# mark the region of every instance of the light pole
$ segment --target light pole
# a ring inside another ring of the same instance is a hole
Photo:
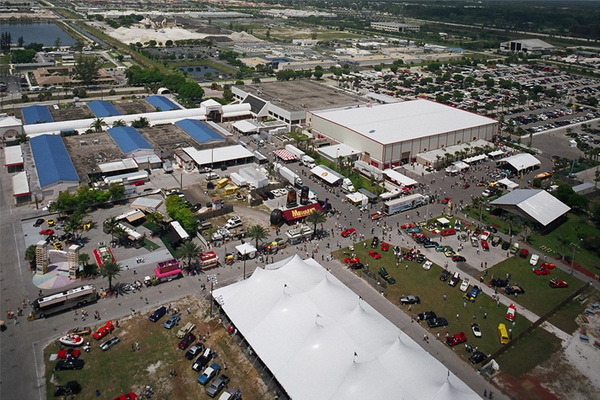
[[[578,242],[574,243],[570,243],[573,248],[573,255],[571,261],[571,269],[570,274],[572,275],[574,274],[574,270],[575,252],[578,247],[579,249],[580,244],[583,239],[582,237]]]
[[[213,297],[212,299],[213,287],[214,285],[218,284],[217,278],[216,274],[211,274],[207,276],[207,278],[210,283],[210,300],[209,298],[210,304],[210,316],[212,316],[213,308]]]

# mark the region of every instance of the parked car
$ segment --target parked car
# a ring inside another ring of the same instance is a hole
[[[450,272],[446,270],[442,270],[442,271],[439,278],[442,281],[447,281],[451,275],[451,273]]]
[[[501,245],[501,249],[505,251],[509,249],[510,247],[510,242],[504,241]]]
[[[390,247],[389,243],[385,242],[382,242],[381,245],[381,250],[384,251],[389,251],[389,247]]]
[[[552,288],[564,288],[568,287],[568,283],[562,280],[556,279],[551,279],[549,282],[549,286]]]
[[[378,252],[371,250],[369,252],[368,250],[368,255],[374,258],[375,259],[380,259],[381,257],[381,256]]]
[[[500,288],[508,286],[510,280],[504,279],[495,278],[490,281],[488,285],[491,287],[495,287]]]
[[[83,335],[89,335],[91,332],[91,328],[87,326],[83,327],[77,327],[70,330],[68,332],[69,335],[78,335],[82,336]]]
[[[436,313],[432,311],[426,311],[428,312],[424,312],[417,314],[417,320],[420,321],[424,321],[435,318],[437,317]]]
[[[481,248],[485,251],[489,251],[490,247],[488,241],[486,240],[482,240],[481,243]]]
[[[341,232],[341,236],[344,237],[348,237],[356,233],[356,229],[352,228],[346,228]]]
[[[520,286],[516,285],[511,285],[513,286],[508,286],[504,288],[504,290],[505,294],[509,295],[514,294],[523,294],[526,292]]]
[[[62,396],[66,396],[78,394],[81,392],[82,388],[80,384],[76,381],[70,381],[63,385],[59,385],[55,387],[54,394],[55,397]]]
[[[129,392],[129,393],[124,394],[117,397],[112,400],[136,400],[138,396],[137,395],[137,394],[133,392]]]
[[[402,304],[419,304],[420,302],[420,298],[417,296],[412,295],[408,295],[400,298],[399,301]]]
[[[56,364],[54,369],[57,371],[64,370],[80,370],[84,367],[85,363],[84,360],[77,358],[70,358],[63,360],[59,360]]]
[[[205,351],[205,346],[201,343],[196,343],[198,344],[194,344],[190,349],[189,348],[185,354],[185,358],[189,360],[191,360],[196,357],[200,354]]]
[[[384,279],[387,283],[392,284],[396,283],[396,281],[387,271],[384,267],[381,267],[379,271],[380,276]]]
[[[52,229],[42,229],[44,230],[40,230],[39,233],[41,235],[45,235],[49,236],[54,234],[56,232]]]
[[[360,262],[357,262],[350,264],[350,268],[354,270],[364,269],[362,268],[366,267]]]
[[[192,333],[189,333],[179,342],[178,347],[180,350],[184,350],[186,349],[196,340],[196,336]]]
[[[489,225],[485,227],[486,230],[492,233],[496,233],[498,232],[497,228],[493,227],[495,226]]]
[[[534,266],[536,265],[539,260],[539,255],[537,254],[531,254],[530,260],[529,263]]]
[[[206,348],[203,353],[199,356],[191,366],[194,371],[199,371],[207,365],[213,358],[213,353],[211,349],[210,348]]]
[[[423,265],[423,269],[425,270],[429,270],[433,264],[431,261],[426,261]]]
[[[482,333],[480,327],[478,323],[472,323],[471,326],[472,331],[475,337],[482,337]]]
[[[193,322],[188,322],[187,324],[180,329],[177,333],[177,338],[181,339],[183,338],[190,333],[195,329],[195,324],[191,323]]]
[[[99,346],[104,351],[108,350],[115,345],[120,341],[119,337],[115,336],[116,337],[113,337]]]
[[[60,359],[78,358],[81,354],[81,350],[74,348],[70,347],[68,348],[63,348],[58,351],[57,356]]]
[[[154,313],[149,316],[149,320],[152,322],[156,322],[160,319],[167,313],[167,309],[165,306],[161,306],[161,307],[155,310]]]
[[[493,247],[497,247],[502,241],[502,239],[498,236],[493,236],[491,243]]]
[[[469,357],[469,361],[473,364],[477,364],[482,362],[488,357],[483,352],[479,351],[474,351]]]
[[[466,292],[468,289],[470,285],[470,282],[468,278],[465,278],[461,283],[459,290],[462,292]]]
[[[450,197],[445,197],[445,198],[441,200],[441,204],[444,204],[445,205],[451,202],[452,200],[452,198]]]
[[[92,335],[93,338],[97,340],[101,339],[113,331],[114,331],[115,328],[111,320],[109,320],[95,332]]]
[[[229,377],[223,374],[222,374],[214,380],[208,388],[206,392],[209,397],[216,397],[217,394],[229,383],[230,379]]]
[[[201,384],[205,386],[206,385],[218,374],[221,369],[221,367],[218,363],[213,363],[203,371],[203,372],[197,379],[197,381]]]
[[[448,228],[450,229],[445,229],[440,232],[441,237],[442,236],[446,236],[455,235],[456,233],[456,229],[452,228]]]
[[[552,263],[547,262],[543,262],[540,266],[540,268],[545,268],[551,270],[556,268],[556,265]]]
[[[451,347],[458,345],[467,341],[467,338],[464,332],[460,332],[455,334],[454,334],[446,338],[446,344]]]
[[[440,317],[435,317],[437,318],[432,318],[427,320],[427,325],[428,323],[429,328],[434,328],[438,327],[447,326],[448,325],[448,321],[444,318]]]
[[[474,302],[477,297],[481,292],[481,288],[479,286],[475,285],[469,292],[465,293],[464,298],[469,301],[472,302]]]
[[[239,400],[243,397],[240,390],[236,388],[228,387],[226,391],[222,393],[218,400]]]
[[[181,319],[181,318],[180,314],[173,314],[167,319],[163,325],[165,329],[171,329],[177,325]]]
[[[460,276],[459,272],[455,272],[449,280],[448,283],[449,286],[455,287],[458,283],[460,280]]]
[[[376,248],[379,246],[379,239],[376,235],[375,238],[374,236],[371,242],[371,248],[375,249]]]
[[[507,311],[505,315],[505,319],[512,322],[514,321],[516,314],[516,307],[514,304],[510,304],[507,309]]]
[[[38,218],[33,225],[34,227],[38,227],[42,225],[45,221],[43,218]]]
[[[539,275],[550,275],[551,273],[552,272],[548,269],[544,268],[533,268],[532,271],[534,274]]]
[[[55,220],[51,218],[47,220],[47,223],[49,227],[52,227],[56,225]]]

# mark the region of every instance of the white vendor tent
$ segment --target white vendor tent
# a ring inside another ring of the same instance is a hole
[[[240,255],[244,256],[248,259],[252,259],[256,257],[256,253],[257,249],[252,245],[247,242],[236,246],[236,250]]]
[[[345,177],[341,175],[332,170],[331,169],[321,165],[317,165],[317,166],[311,169],[310,172],[326,182],[331,185],[334,185],[338,183]]]
[[[243,134],[248,134],[255,133],[259,132],[259,127],[253,123],[249,121],[245,120],[239,120],[241,121],[237,121],[232,124],[233,128]]]
[[[346,197],[352,204],[364,206],[368,204],[369,198],[365,195],[361,193],[357,192],[352,193],[346,194]]]
[[[542,165],[541,163],[537,158],[530,154],[526,153],[522,153],[500,159],[496,162],[499,164],[508,164],[514,169],[518,172],[525,170],[528,170],[534,167]]]
[[[418,182],[411,178],[403,174],[391,169],[387,169],[382,172],[390,179],[400,185],[407,186],[409,186],[416,185]]]
[[[386,399],[423,400],[479,400],[481,397],[412,339],[373,308],[313,259],[303,260],[296,255],[256,270],[248,279],[214,290],[212,295],[219,303],[238,331],[291,398],[295,400],[343,400]]]
[[[507,178],[504,178],[499,180],[496,182],[506,187],[508,189],[507,190],[511,191],[519,187],[519,184],[514,182]]]

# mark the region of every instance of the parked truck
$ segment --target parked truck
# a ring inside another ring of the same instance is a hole
[[[313,168],[316,166],[314,158],[311,157],[307,155],[303,155],[301,159],[302,164],[307,167],[312,169]]]
[[[290,144],[286,144],[288,145],[285,145],[285,150],[295,155],[298,160],[302,160],[303,156],[305,156],[305,152]]]
[[[353,185],[352,181],[348,178],[344,178],[341,185],[342,189],[347,192],[355,192],[356,190]]]
[[[303,183],[301,179],[298,174],[294,173],[293,171],[286,167],[280,164],[275,164],[275,170],[286,180],[291,184],[297,187],[302,187]]]
[[[413,194],[407,196],[401,197],[384,203],[384,214],[391,215],[400,212],[412,209],[426,204],[428,200],[428,197],[421,194]]]

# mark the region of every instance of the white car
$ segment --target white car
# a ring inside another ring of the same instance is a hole
[[[487,241],[489,239],[490,235],[490,233],[486,231],[485,231],[480,234],[480,240],[484,240]]]
[[[430,261],[426,261],[423,265],[423,269],[426,270],[430,270],[431,267],[433,263]]]
[[[537,263],[539,259],[539,255],[535,254],[532,254],[530,260],[530,264],[533,266],[535,266]]]
[[[230,229],[238,227],[243,225],[243,223],[240,217],[236,216],[234,216],[228,220],[224,227],[226,229]]]
[[[468,290],[470,283],[469,284],[469,279],[464,279],[459,287],[460,291],[465,292]]]
[[[472,323],[471,325],[472,331],[475,337],[482,337],[482,333],[479,324],[476,323]]]
[[[492,195],[491,191],[490,191],[487,189],[483,191],[482,194],[483,197],[490,197]]]

